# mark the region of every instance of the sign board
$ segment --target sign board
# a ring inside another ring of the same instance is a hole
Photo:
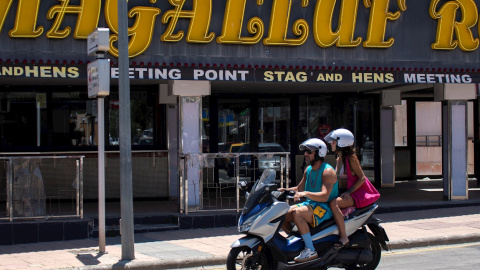
[[[95,56],[98,52],[103,53],[108,51],[109,49],[109,29],[107,28],[95,28],[97,29],[90,34],[89,35],[87,41],[87,51],[89,56]]]
[[[98,59],[89,63],[87,66],[88,88],[88,97],[93,98],[105,96],[109,96],[110,86],[110,59]]]

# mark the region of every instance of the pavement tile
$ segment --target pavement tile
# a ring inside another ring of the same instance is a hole
[[[410,224],[403,225],[411,228],[415,228],[425,230],[434,230],[446,228],[451,228],[449,227],[455,226],[455,224],[451,224],[444,222],[438,221],[440,222],[430,221],[428,221],[426,222],[418,223]]]
[[[465,226],[472,227],[472,228],[476,228],[480,229],[480,218],[479,220],[475,222],[471,222],[465,223]]]

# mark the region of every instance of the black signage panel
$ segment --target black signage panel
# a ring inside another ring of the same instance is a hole
[[[278,68],[208,67],[163,66],[131,66],[129,70],[129,78],[133,80],[154,80],[158,81],[169,80],[227,81],[242,82],[284,82],[307,83],[374,83],[391,84],[428,83],[480,83],[480,72],[470,70],[466,71],[409,71],[347,70],[332,70],[316,68],[304,68],[282,69]],[[24,64],[2,63],[0,67],[0,78],[20,78],[61,79],[87,79],[87,65],[36,65]],[[112,66],[110,72],[111,79],[118,79],[119,74],[118,67]]]
[[[298,69],[253,68],[195,67],[173,66],[135,66],[129,68],[129,77],[133,80],[188,80],[211,81],[258,82],[285,82],[308,83],[422,83],[480,83],[480,72],[474,71],[428,71],[424,72],[414,71],[340,70],[298,68]],[[0,78],[26,78],[49,79],[87,79],[87,65],[72,66],[68,65],[28,65],[3,63],[0,67]],[[118,79],[119,74],[118,67],[112,66],[110,73],[111,79]]]

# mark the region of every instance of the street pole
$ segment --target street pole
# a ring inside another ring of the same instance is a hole
[[[97,112],[98,118],[97,122],[98,128],[98,206],[99,238],[99,253],[106,253],[106,246],[105,219],[105,150],[105,142],[104,111],[104,97],[97,97]]]
[[[118,0],[118,45],[119,55],[118,59],[119,63],[119,104],[120,110],[119,114],[120,152],[120,173],[121,207],[121,218],[120,227],[122,251],[122,260],[132,260],[135,258],[134,253],[134,235],[133,212],[132,178],[131,143],[130,101],[129,68],[128,41],[128,27],[127,4],[127,0]]]
[[[110,63],[109,59],[105,59],[105,54],[109,49],[109,28],[97,28],[88,36],[87,43],[87,51],[90,56],[96,55],[96,60],[87,64],[88,89],[88,98],[97,98],[97,114],[98,118],[97,122],[98,130],[98,191],[98,217],[99,239],[99,253],[106,253],[105,226],[105,139],[104,114],[104,97],[109,95],[110,91]],[[88,139],[89,144],[93,145],[94,138],[92,132],[92,140]],[[95,124],[92,116],[92,131]],[[87,130],[88,132],[88,123]]]

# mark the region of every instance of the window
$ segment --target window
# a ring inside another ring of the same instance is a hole
[[[258,146],[262,148],[262,144],[270,144],[279,146],[281,148],[290,149],[290,108],[289,100],[284,98],[272,98],[268,99],[260,99],[258,112],[259,114],[259,139],[260,145]],[[263,151],[259,149],[260,152],[284,152],[282,151]]]
[[[1,146],[3,150],[27,150],[35,147],[50,149],[53,147],[74,147],[88,145],[92,144],[88,137],[93,134],[95,123],[93,119],[94,115],[92,112],[93,106],[88,107],[87,100],[86,91],[67,87],[61,89],[53,87],[45,90],[44,87],[8,87],[1,94],[1,120],[0,125],[1,139]]]
[[[143,90],[131,91],[130,96],[131,122],[131,131],[132,145],[154,145],[155,143],[154,137],[155,109],[155,92],[148,91],[141,89]],[[109,100],[109,110],[108,114],[109,120],[109,129],[108,127],[109,135],[109,145],[118,145],[119,129],[119,99],[118,92],[110,93]]]
[[[34,86],[30,87],[5,87],[0,94],[0,143],[2,151],[65,151],[70,149],[95,147],[98,143],[97,99],[91,99],[87,97],[86,87],[55,87]],[[156,92],[152,89],[131,90],[131,111],[132,145],[147,146],[156,145],[155,130],[155,99]],[[119,105],[118,100],[118,91],[112,91],[110,96],[105,99],[105,113],[106,146],[117,146],[119,141],[118,126]]]
[[[319,138],[323,139],[332,129],[336,128],[336,126],[332,126],[333,118],[334,117],[331,111],[331,108],[333,103],[330,96],[319,97],[301,96],[300,99],[299,123],[301,131],[300,133],[299,142],[302,142],[309,138]]]
[[[246,143],[250,142],[250,111],[249,100],[244,100],[241,99],[237,100],[219,100],[218,119],[218,141],[219,145],[227,145],[233,143]]]
[[[441,102],[415,102],[416,110],[416,161],[417,159],[416,169],[417,175],[440,175],[442,172],[442,111]]]
[[[299,144],[309,138],[318,138],[322,139],[330,132],[335,129],[341,128],[345,128],[351,131],[355,136],[355,146],[363,170],[370,181],[374,181],[374,155],[375,151],[374,144],[374,112],[373,99],[366,96],[357,97],[352,95],[351,97],[345,94],[331,94],[327,95],[305,95],[300,97],[299,124],[300,133],[299,140]],[[335,156],[330,150],[325,158],[327,163],[335,165]],[[299,169],[303,161],[303,155],[297,155],[296,165]],[[301,177],[302,170],[297,170],[297,178]]]

